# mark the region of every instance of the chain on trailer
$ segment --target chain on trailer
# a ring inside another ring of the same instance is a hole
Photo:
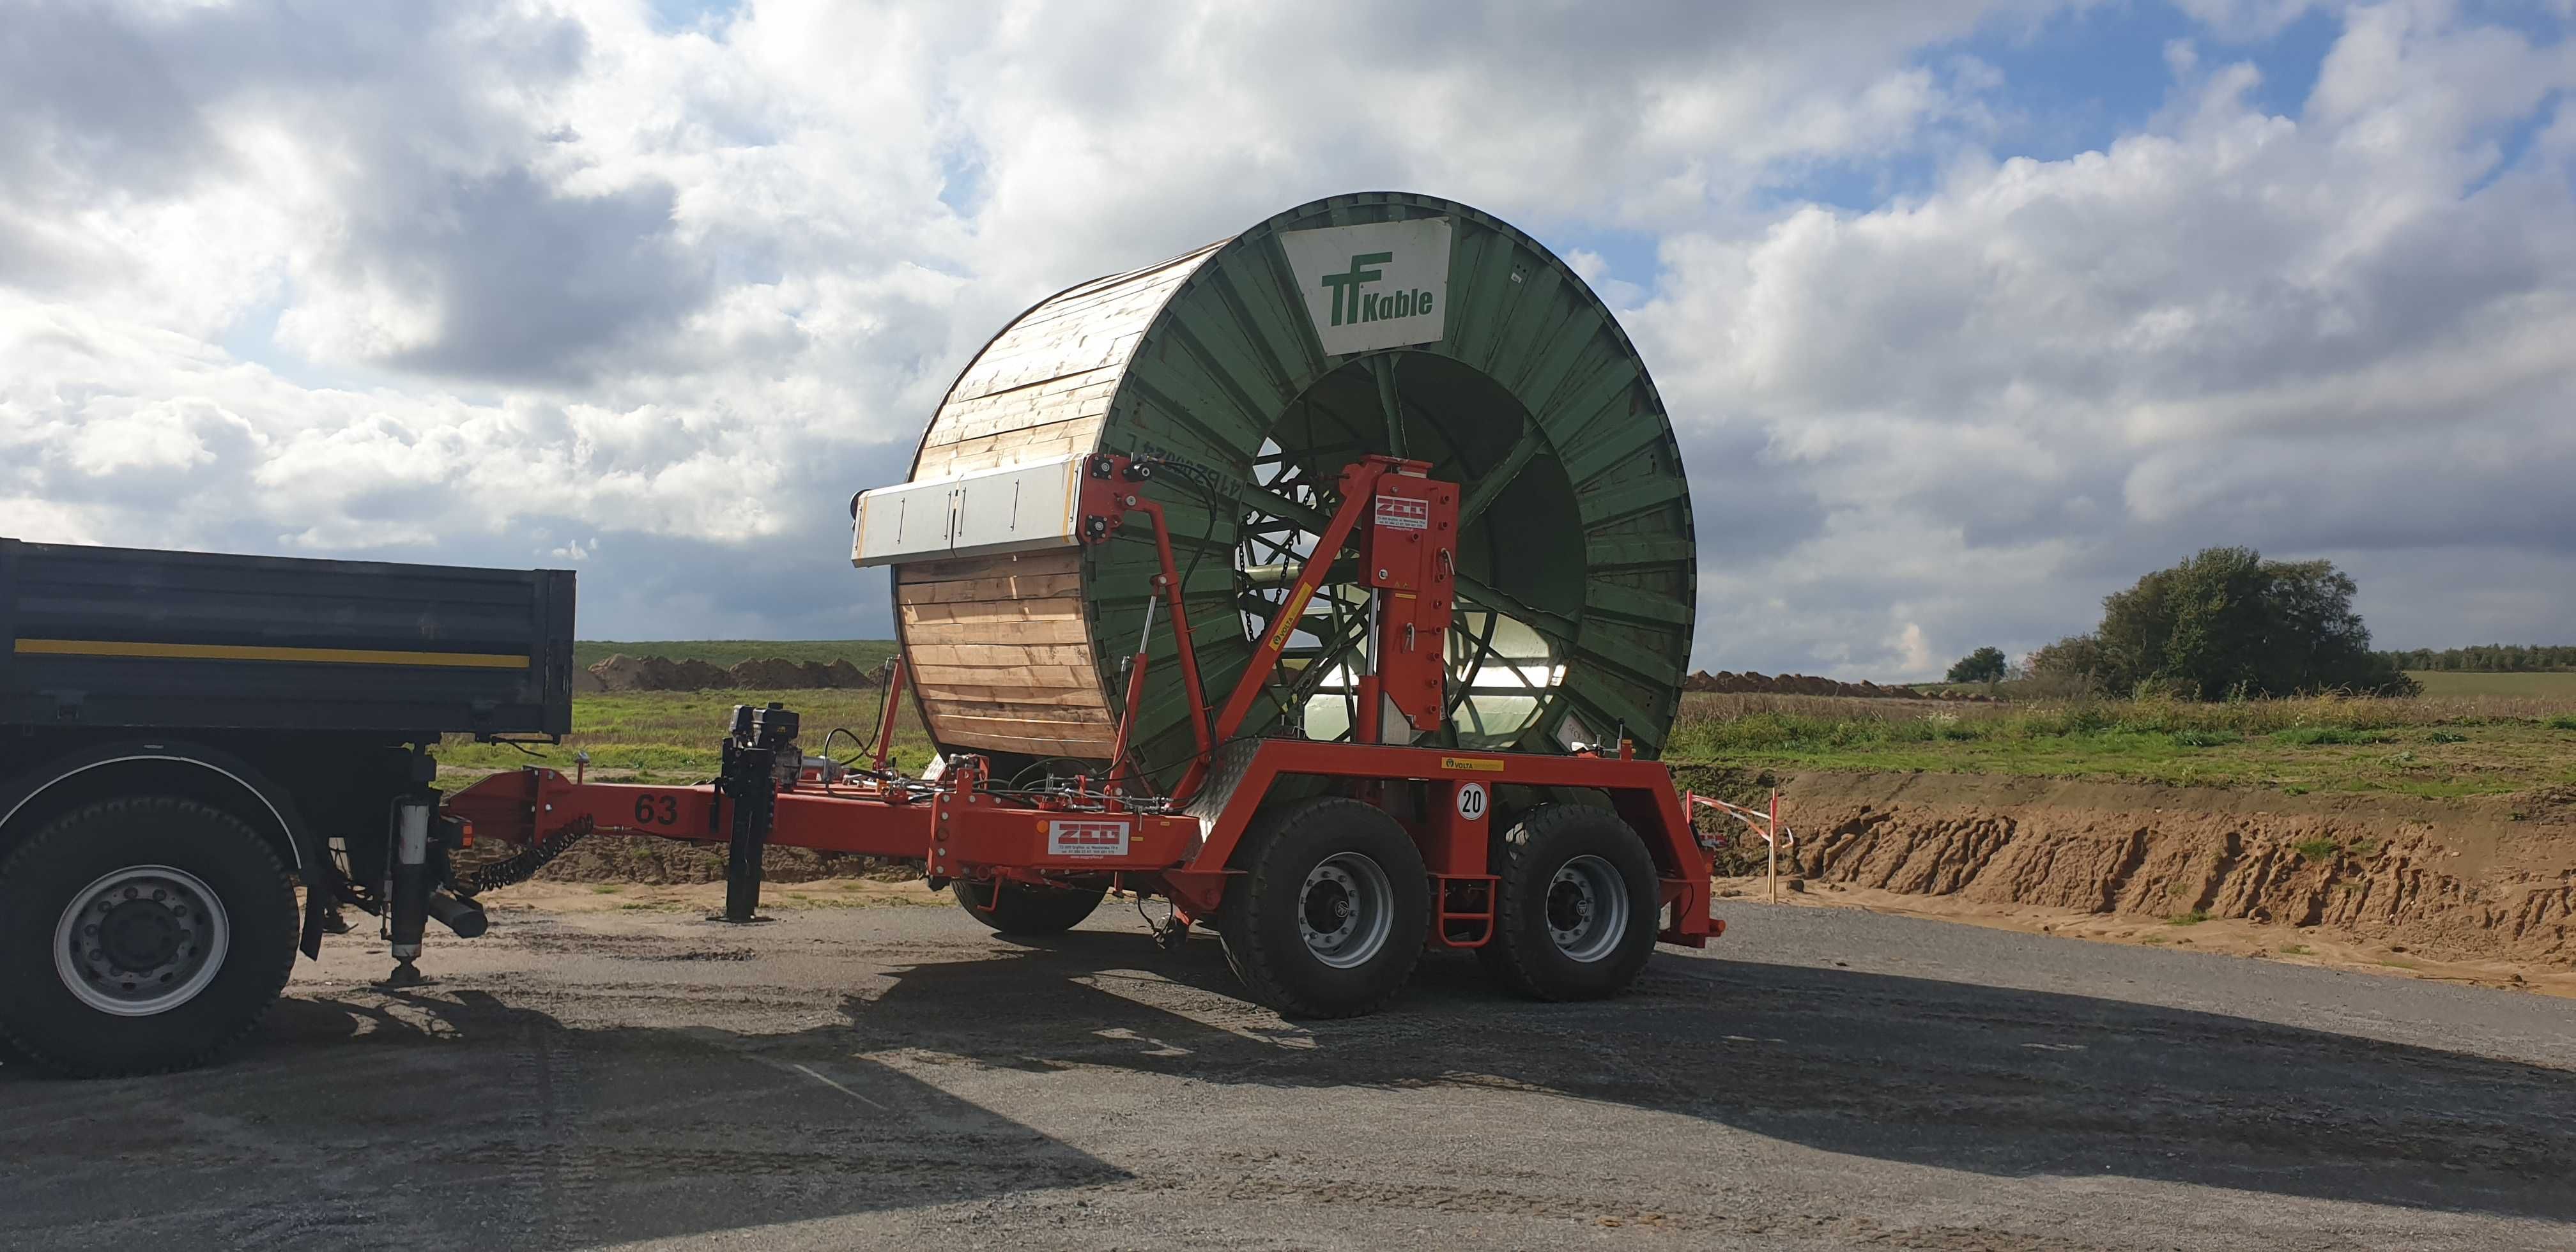
[[[595,822],[584,816],[559,831],[539,835],[532,843],[513,855],[453,875],[450,882],[456,891],[468,898],[527,881],[595,830]]]

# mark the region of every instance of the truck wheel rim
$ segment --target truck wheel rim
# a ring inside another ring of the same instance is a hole
[[[1328,967],[1346,969],[1365,964],[1384,948],[1393,928],[1393,887],[1384,870],[1373,858],[1354,852],[1330,856],[1310,871],[1302,887],[1298,909],[1300,933],[1313,957]]]
[[[1545,905],[1550,937],[1561,952],[1574,961],[1588,963],[1606,958],[1616,947],[1627,929],[1629,902],[1624,882],[1617,869],[1598,856],[1578,856],[1559,868],[1551,880]]]
[[[54,965],[64,986],[85,1005],[116,1017],[143,1017],[171,1011],[199,995],[221,969],[229,944],[230,921],[217,894],[195,875],[164,865],[143,865],[111,871],[75,894],[58,922],[54,938]]]

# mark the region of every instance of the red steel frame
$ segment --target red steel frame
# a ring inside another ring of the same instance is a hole
[[[1357,547],[1381,612],[1353,742],[1261,739],[1219,809],[1206,819],[1131,802],[1125,791],[1141,784],[1127,760],[1125,735],[1143,688],[1144,646],[1133,659],[1115,758],[1101,788],[1038,796],[990,790],[981,757],[958,756],[935,788],[873,779],[828,783],[806,770],[776,793],[768,844],[922,861],[931,879],[1114,877],[1123,888],[1167,896],[1183,921],[1213,914],[1222,903],[1234,851],[1277,780],[1289,776],[1330,778],[1395,815],[1415,837],[1434,882],[1433,946],[1478,947],[1490,939],[1493,913],[1488,854],[1496,785],[1600,791],[1648,845],[1659,871],[1659,904],[1671,907],[1659,939],[1696,948],[1725,928],[1709,916],[1711,866],[1668,768],[1657,762],[1585,753],[1564,756],[1415,747],[1393,742],[1379,710],[1389,704],[1417,731],[1438,725],[1445,674],[1442,637],[1450,618],[1456,487],[1425,478],[1426,464],[1373,456],[1344,472],[1341,506],[1305,563],[1228,700],[1209,718],[1162,510],[1138,493],[1128,458],[1098,456],[1084,482],[1085,542],[1100,543],[1132,513],[1152,519],[1161,561],[1157,585],[1172,618],[1198,753],[1173,795],[1185,802],[1206,786],[1216,745],[1231,738],[1247,716],[1328,568],[1368,517]],[[579,781],[547,768],[486,777],[446,800],[446,809],[483,835],[524,843],[574,829],[726,843],[735,804],[716,784],[681,787]],[[904,671],[899,662],[889,682],[875,765],[884,773]]]

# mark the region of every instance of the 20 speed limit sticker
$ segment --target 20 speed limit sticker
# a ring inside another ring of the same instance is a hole
[[[1455,799],[1456,810],[1460,818],[1467,821],[1478,821],[1485,817],[1490,803],[1485,785],[1480,783],[1465,783],[1458,788]]]

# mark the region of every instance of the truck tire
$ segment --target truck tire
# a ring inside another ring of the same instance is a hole
[[[1426,872],[1419,850],[1395,819],[1368,804],[1342,797],[1316,797],[1288,803],[1257,818],[1233,862],[1241,870],[1226,891],[1216,922],[1230,965],[1256,999],[1293,1017],[1334,1018],[1365,1014],[1381,1007],[1401,990],[1422,955],[1430,912]]]
[[[1658,923],[1658,880],[1652,858],[1636,833],[1612,811],[1580,805],[1552,804],[1533,809],[1494,841],[1493,861],[1498,878],[1495,927],[1491,941],[1476,951],[1490,976],[1506,988],[1529,998],[1552,1001],[1600,998],[1624,990],[1640,972],[1653,951]]]
[[[1010,936],[1040,936],[1061,933],[1080,923],[1094,911],[1105,894],[1105,888],[1043,887],[1013,881],[995,880],[982,883],[958,880],[951,887],[960,906],[972,917],[998,933]]]
[[[198,803],[167,796],[103,801],[74,810],[47,824],[0,861],[0,1035],[34,1063],[75,1076],[115,1076],[156,1072],[199,1064],[249,1033],[277,998],[292,968],[299,931],[293,884],[272,846],[241,819]]]

